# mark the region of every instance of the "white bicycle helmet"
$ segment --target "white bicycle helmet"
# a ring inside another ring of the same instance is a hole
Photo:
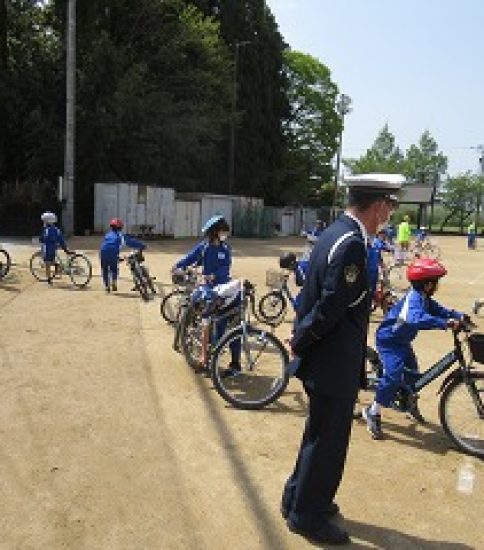
[[[41,221],[45,223],[52,224],[57,222],[57,217],[55,213],[48,211],[46,212],[44,212],[41,216]]]

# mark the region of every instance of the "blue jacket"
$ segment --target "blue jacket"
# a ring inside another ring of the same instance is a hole
[[[48,250],[57,250],[58,247],[65,249],[66,247],[65,241],[61,230],[54,225],[46,225],[42,230],[39,240]]]
[[[203,275],[209,276],[213,274],[214,278],[213,284],[217,285],[226,283],[230,281],[230,272],[232,260],[232,254],[231,249],[227,243],[223,242],[218,245],[210,244],[207,240],[203,240],[194,247],[186,256],[176,263],[176,268],[182,269],[186,269],[191,266],[202,266]]]
[[[463,314],[454,310],[450,310],[440,305],[434,300],[427,297],[422,293],[412,288],[399,302],[392,307],[377,330],[376,335],[377,346],[388,348],[408,348],[420,330],[446,329],[448,319],[461,319]]]
[[[119,231],[110,230],[105,236],[100,248],[100,255],[102,260],[109,261],[118,261],[120,250],[124,245],[130,248],[142,250],[147,247],[146,245],[134,238]]]

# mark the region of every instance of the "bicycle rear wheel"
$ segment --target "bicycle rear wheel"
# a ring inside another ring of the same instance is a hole
[[[92,265],[89,259],[84,254],[76,253],[68,257],[67,270],[69,273],[70,278],[74,286],[78,288],[84,288],[90,281],[92,277]]]
[[[6,250],[0,249],[0,279],[4,278],[8,273],[10,269],[11,265],[11,260],[10,256]]]
[[[249,410],[260,409],[275,401],[286,389],[288,382],[286,367],[289,361],[289,357],[287,351],[281,342],[272,334],[260,329],[250,326],[245,327],[246,332],[239,326],[226,334],[220,341],[213,352],[210,365],[212,379],[217,391],[225,400],[236,408]],[[230,349],[233,345],[241,347],[240,358],[241,372],[233,376],[226,376],[233,356]]]
[[[277,326],[282,323],[287,312],[287,301],[281,292],[277,291],[272,291],[261,297],[258,306],[259,315],[265,322],[274,326]]]
[[[176,323],[181,305],[187,295],[185,291],[177,289],[164,296],[160,304],[160,313],[164,320],[168,323],[172,325]]]
[[[439,418],[445,432],[453,442],[462,452],[484,459],[484,372],[470,372],[467,381],[462,378],[456,378],[449,383],[442,394],[439,405]]]

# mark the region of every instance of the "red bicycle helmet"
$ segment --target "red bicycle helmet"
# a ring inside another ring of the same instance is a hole
[[[109,224],[111,228],[112,227],[118,229],[122,229],[124,225],[122,220],[119,218],[115,218],[111,219]]]
[[[447,274],[447,271],[443,265],[435,259],[427,258],[418,258],[407,267],[407,278],[410,282],[417,281],[422,281],[439,279]]]

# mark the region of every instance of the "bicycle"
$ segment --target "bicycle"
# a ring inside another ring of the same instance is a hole
[[[224,300],[217,300],[211,306],[210,315],[208,319],[210,336],[208,353],[209,357],[208,365],[211,378],[217,391],[221,397],[236,408],[250,410],[261,409],[278,399],[286,389],[289,379],[286,373],[286,366],[289,360],[288,352],[281,341],[273,334],[251,324],[250,313],[253,309],[255,288],[251,283],[239,281],[240,303],[224,307]],[[202,301],[182,305],[177,325],[174,346],[177,351],[181,350],[188,364],[195,369],[199,369],[199,360],[202,344],[202,314],[208,304]],[[231,347],[240,345],[240,372],[233,376],[227,376],[232,355]],[[228,320],[228,329],[217,343],[217,327],[223,320]]]
[[[444,431],[457,448],[463,452],[484,459],[484,371],[475,370],[474,362],[484,365],[484,334],[471,333],[477,326],[467,319],[462,321],[459,329],[452,331],[454,344],[454,348],[424,372],[418,373],[405,369],[406,374],[412,378],[412,383],[403,386],[398,392],[392,406],[399,411],[407,411],[410,405],[418,399],[420,391],[457,364],[455,368],[445,377],[438,392],[440,396],[439,405],[439,420]],[[366,365],[368,384],[368,389],[375,390],[383,373],[383,366],[377,352],[368,345],[367,350]],[[465,360],[462,339],[466,342],[469,348],[471,361]],[[460,333],[465,335],[464,339],[459,338]]]
[[[372,313],[376,311],[379,306],[382,310],[383,314],[386,314],[391,307],[398,301],[402,293],[393,288],[390,283],[389,274],[389,270],[385,265],[381,265],[379,269],[379,278],[374,296],[372,300],[371,309]]]
[[[138,250],[131,253],[124,258],[128,264],[133,280],[135,286],[135,290],[138,290],[141,296],[144,301],[149,301],[151,296],[157,293],[154,283],[155,277],[150,276],[148,268],[143,263],[145,259],[143,255],[142,251]]]
[[[182,270],[177,270],[172,273],[172,281],[176,288],[164,296],[160,304],[160,313],[164,320],[170,325],[174,325],[176,322],[181,304],[187,300],[192,292],[196,287],[200,277],[196,270],[188,269],[186,271]]]
[[[64,275],[68,275],[73,285],[78,288],[86,288],[92,277],[92,264],[88,257],[81,253],[77,252],[72,252],[63,258],[57,252],[54,263],[54,270],[53,279],[60,278]],[[47,278],[45,264],[41,251],[37,251],[32,256],[29,263],[30,272],[39,282],[47,282]]]
[[[266,271],[266,286],[272,289],[266,294],[260,298],[258,306],[259,316],[267,323],[275,327],[280,325],[284,320],[287,314],[288,306],[288,301],[292,306],[295,311],[296,300],[291,292],[288,284],[290,273],[286,272],[271,270]]]
[[[410,247],[410,252],[413,257],[419,257],[423,256],[435,259],[439,259],[441,255],[441,251],[439,246],[432,240],[427,235],[421,239],[416,239],[411,242]]]
[[[0,249],[0,280],[7,276],[10,270],[11,266],[11,258],[9,254],[5,249],[1,248]]]

